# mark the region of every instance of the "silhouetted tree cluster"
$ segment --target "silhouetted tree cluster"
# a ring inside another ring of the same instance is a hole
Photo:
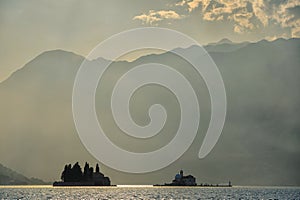
[[[83,171],[77,161],[73,166],[70,164],[65,165],[64,169],[61,175],[61,178],[63,182],[55,182],[54,181],[53,186],[109,186],[111,185],[109,177],[105,177],[103,173],[100,172],[100,169],[98,163],[96,166],[95,171],[94,173],[94,168],[89,166],[89,165],[86,161]]]
[[[67,165],[65,165],[64,170],[61,175],[61,179],[65,182],[76,182],[87,181],[92,180],[93,176],[93,167],[89,167],[89,165],[86,161],[84,168],[84,169],[83,173],[82,170],[77,161],[72,168],[71,164]],[[100,170],[98,164],[96,166],[96,172],[99,172]]]
[[[100,169],[98,163],[96,165],[96,173],[99,173],[100,171]]]
[[[83,176],[83,180],[88,181],[86,180],[91,180],[93,177],[93,167],[89,167],[89,165],[86,161],[84,168]]]

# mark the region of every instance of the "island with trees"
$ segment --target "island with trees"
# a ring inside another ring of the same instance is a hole
[[[81,167],[77,161],[72,167],[71,164],[65,165],[64,169],[61,175],[61,180],[63,181],[57,181],[53,183],[53,186],[111,186],[111,183],[109,177],[104,176],[104,174],[100,172],[100,169],[98,163],[96,166],[95,173],[93,167],[90,167],[88,163],[86,161],[83,171],[83,173]]]

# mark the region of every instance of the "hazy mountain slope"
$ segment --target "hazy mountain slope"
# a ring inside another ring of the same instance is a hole
[[[217,45],[207,45],[203,47],[207,50],[205,51],[212,52],[230,52],[235,51],[248,45],[250,43],[246,42],[243,42],[245,43],[233,44],[232,43],[230,44],[226,43]]]
[[[228,44],[233,44],[235,43],[230,40],[231,39],[226,38],[224,38],[216,42],[208,43],[208,45],[213,45]]]
[[[172,94],[163,88],[155,86],[147,87],[136,93],[132,101],[132,116],[137,123],[144,125],[149,122],[147,111],[148,107],[154,103],[161,103],[166,107],[169,117],[163,132],[149,141],[137,141],[123,134],[114,124],[110,111],[109,97],[114,84],[122,74],[137,65],[150,62],[157,62],[172,66],[178,70],[190,80],[200,100],[201,120],[199,133],[191,148],[177,161],[172,165],[157,172],[140,175],[121,173],[104,166],[102,171],[110,176],[113,183],[122,184],[147,184],[170,181],[178,169],[182,168],[196,176],[199,183],[204,182],[217,183],[231,179],[234,184],[300,185],[300,177],[298,170],[300,166],[299,150],[300,140],[300,121],[299,117],[300,105],[300,92],[298,88],[300,84],[300,59],[298,55],[300,51],[300,39],[284,40],[280,39],[272,42],[263,41],[236,47],[234,43],[230,51],[224,47],[217,51],[211,51],[210,54],[218,66],[223,77],[227,93],[228,105],[227,119],[221,138],[212,152],[205,159],[199,160],[197,156],[210,116],[210,109],[209,96],[203,80],[197,76],[191,66],[185,61],[170,53],[145,56],[131,63],[125,62],[114,62],[99,85],[96,97],[98,117],[104,127],[109,133],[108,137],[120,146],[135,151],[147,151],[159,148],[173,137],[172,133],[177,130],[179,108],[178,103]],[[95,163],[96,162],[82,145],[75,130],[72,117],[71,102],[72,89],[75,75],[84,57],[58,50],[43,53],[27,64],[0,85],[0,162],[28,176],[40,177],[46,180],[59,179],[60,173],[65,163],[74,163],[75,161]],[[183,50],[196,57],[196,46]],[[215,50],[220,47],[215,45]]]
[[[71,97],[74,78],[78,68],[83,59],[82,57],[65,51],[58,50],[43,53],[15,73],[7,80],[0,85],[1,109],[1,119],[0,123],[1,129],[0,139],[1,143],[0,148],[0,154],[1,162],[7,166],[16,169],[24,175],[39,177],[49,179],[49,172],[54,177],[54,172],[59,173],[65,162],[77,159],[78,155],[71,156],[76,148],[81,145],[77,137],[73,124],[71,109]]]
[[[0,185],[26,185],[35,184],[33,185],[40,184],[47,184],[41,180],[34,178],[28,178],[6,167],[0,164]]]
[[[209,52],[230,52],[235,51],[250,44],[249,42],[234,43],[228,39],[225,38],[216,43],[210,43],[204,46],[205,50]]]
[[[300,178],[295,170],[300,167],[299,151],[300,133],[300,121],[299,117],[300,105],[300,92],[297,88],[300,84],[300,59],[298,55],[300,51],[299,39],[291,39],[286,41],[282,40],[278,40],[273,42],[262,41],[255,44],[251,44],[237,51],[225,54],[219,53],[211,53],[222,73],[227,90],[228,105],[227,120],[223,133],[227,135],[228,144],[226,150],[230,157],[234,155],[238,157],[243,156],[239,159],[229,159],[232,165],[236,165],[244,169],[245,173],[249,174],[256,178],[248,178],[248,181],[254,183],[258,177],[264,177],[268,180],[269,184],[281,184],[289,179],[295,180],[294,184],[299,184]],[[241,153],[239,156],[236,151]],[[239,160],[238,164],[235,160]]]

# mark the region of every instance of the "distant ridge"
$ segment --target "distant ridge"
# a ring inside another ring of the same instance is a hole
[[[224,38],[216,42],[212,42],[207,44],[206,46],[212,45],[216,45],[229,44],[239,44],[234,42],[233,43],[230,39],[226,38]]]
[[[222,53],[228,52],[232,52],[244,47],[251,43],[246,41],[244,42],[238,42],[240,43],[233,42],[227,38],[224,38],[217,42],[211,43],[208,44],[203,47],[209,52],[224,52]]]
[[[44,185],[48,183],[36,178],[28,178],[23,175],[16,172],[0,164],[0,185]]]
[[[299,162],[299,137],[298,133],[300,121],[299,117],[300,77],[299,63],[300,39],[279,39],[272,41],[263,40],[255,43],[245,43],[223,44],[204,46],[218,67],[222,75],[226,90],[228,102],[227,113],[227,121],[222,134],[222,138],[209,158],[199,162],[196,155],[198,148],[191,147],[191,151],[178,160],[178,165],[183,168],[188,168],[193,174],[204,182],[217,183],[230,179],[238,185],[300,185]],[[53,180],[58,178],[57,173],[66,162],[70,163],[86,161],[92,163],[97,162],[83,146],[76,132],[72,115],[72,88],[77,71],[84,58],[80,56],[60,50],[46,52],[27,63],[24,67],[16,72],[8,79],[0,84],[0,153],[1,163],[29,177],[39,177],[45,180]],[[207,97],[207,89],[186,61],[169,52],[161,54],[144,56],[132,62],[113,62],[103,80],[98,86],[96,94],[96,108],[102,123],[109,125],[113,118],[110,113],[110,101],[104,97],[109,96],[116,81],[123,74],[134,67],[145,63],[156,62],[171,66],[184,74],[196,89],[196,94],[200,97]],[[152,88],[145,88],[150,90],[137,97],[138,106],[133,102],[133,113],[139,123],[146,124],[148,119],[142,108],[146,107],[154,102],[167,106],[170,122],[177,120],[174,116],[178,116],[176,101],[163,91],[152,92]],[[172,165],[153,174],[135,175],[121,174],[103,165],[103,172],[110,175],[115,184],[151,184],[166,180],[174,175],[169,171],[178,170],[178,166]],[[210,114],[210,100],[205,98],[200,102],[204,124],[209,124]],[[123,133],[115,128],[109,131],[111,138],[127,147],[128,143]],[[180,50],[193,57],[199,57],[196,45]],[[152,150],[153,143],[147,145],[132,144],[129,150]],[[161,144],[167,144],[172,135],[158,138]],[[268,152],[276,152],[276,156],[270,157]],[[138,98],[145,97],[139,103]],[[177,128],[171,123],[170,128]],[[170,129],[166,129],[165,133],[169,133]],[[245,170],[248,174],[245,179]]]
[[[221,39],[218,43],[217,41],[217,44],[232,44],[233,42],[227,38],[223,38],[225,39]]]

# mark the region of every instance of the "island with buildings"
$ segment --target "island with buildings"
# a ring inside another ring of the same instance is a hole
[[[196,178],[194,176],[190,175],[186,175],[186,177],[183,173],[183,170],[179,170],[181,171],[177,174],[176,174],[174,179],[171,183],[159,184],[153,185],[156,186],[190,186],[207,187],[232,187],[230,180],[228,184],[206,184],[208,183],[198,185],[196,182]]]
[[[194,176],[190,175],[184,176],[183,171],[184,170],[180,170],[180,173],[175,175],[175,179],[170,183],[166,183],[162,185],[158,184],[154,185],[155,186],[197,186],[196,179]]]
[[[111,186],[111,183],[109,177],[104,176],[104,174],[100,172],[100,169],[98,163],[96,166],[95,173],[93,167],[90,167],[88,163],[86,161],[83,172],[77,161],[72,167],[71,164],[67,165],[65,165],[64,169],[61,175],[61,180],[63,181],[57,181],[53,183],[53,186]]]

